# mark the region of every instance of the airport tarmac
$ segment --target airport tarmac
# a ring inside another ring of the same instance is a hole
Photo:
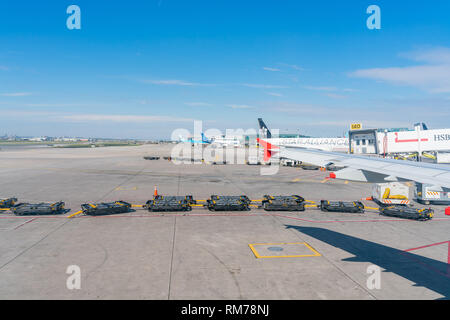
[[[64,201],[71,212],[56,216],[15,216],[7,211],[0,211],[0,299],[450,299],[450,217],[443,214],[445,206],[432,206],[436,211],[433,220],[423,222],[382,216],[372,209],[363,214],[339,213],[325,213],[310,207],[304,212],[267,212],[259,208],[246,212],[228,212],[214,213],[202,208],[196,208],[185,214],[172,213],[154,214],[139,208],[130,213],[98,217],[79,215],[68,219],[70,214],[80,210],[81,203],[122,200],[136,204],[143,204],[152,197],[155,185],[162,195],[193,195],[195,199],[207,199],[211,194],[236,195],[245,194],[252,199],[260,199],[264,194],[283,195],[298,194],[311,201],[330,200],[357,200],[371,196],[371,184],[325,179],[327,172],[303,170],[299,168],[281,167],[276,175],[260,176],[260,166],[238,165],[174,164],[166,160],[144,160],[143,155],[169,156],[172,145],[142,145],[144,146],[71,149],[45,148],[0,150],[0,197],[17,197],[20,202]],[[81,289],[67,289],[67,267],[77,265],[81,272]],[[368,272],[374,264],[381,269],[379,288],[371,286],[373,275]],[[367,206],[377,207],[372,201],[363,201]]]

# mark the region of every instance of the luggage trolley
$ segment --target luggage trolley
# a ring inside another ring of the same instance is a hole
[[[278,196],[264,195],[262,202],[262,205],[265,211],[305,211],[304,198],[298,195],[282,196]]]
[[[408,207],[392,206],[387,207],[380,207],[379,210],[381,215],[410,219],[422,221],[431,220],[434,215],[434,210],[430,208],[419,209],[415,208]]]
[[[364,205],[362,202],[358,201],[349,202],[341,201],[337,201],[321,200],[320,207],[321,211],[328,212],[336,212],[357,213],[364,213]]]
[[[210,200],[209,198],[206,205],[209,210],[214,211],[246,211],[250,210],[249,205],[251,201],[246,195],[236,196],[224,196],[212,195]]]
[[[158,195],[152,200],[147,201],[145,207],[151,212],[172,212],[187,211],[191,211],[192,209],[191,205],[196,203],[192,195],[182,196],[166,196]]]
[[[35,204],[25,203],[20,203],[10,208],[11,211],[16,215],[46,215],[61,214],[65,212],[64,207],[65,203],[61,201],[54,203],[39,203]]]
[[[123,201],[114,201],[116,202],[91,204],[91,203],[82,204],[81,207],[84,214],[93,216],[104,215],[123,213],[129,212],[131,208],[131,204],[127,202]]]
[[[17,201],[17,198],[7,198],[5,199],[0,199],[0,208],[4,209],[5,208],[10,208],[14,206]]]

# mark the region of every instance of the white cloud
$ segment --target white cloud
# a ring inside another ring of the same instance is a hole
[[[440,48],[431,50],[416,52],[404,55],[413,60],[427,63],[419,66],[398,67],[360,69],[350,73],[350,76],[388,82],[393,84],[409,86],[422,89],[432,93],[446,93],[450,92],[450,49],[446,48]]]
[[[286,66],[295,70],[300,71],[304,70],[305,69],[297,65],[293,64],[279,63],[279,65]]]
[[[14,93],[4,93],[0,94],[0,96],[10,97],[14,97],[29,96],[33,94],[29,92],[16,92]]]
[[[303,86],[304,89],[319,91],[337,91],[338,89],[336,87],[332,86]]]
[[[327,93],[326,96],[327,96],[334,99],[342,99],[347,98],[347,96],[333,93]]]
[[[282,94],[273,92],[267,92],[268,95],[276,96],[279,97],[284,96]]]
[[[255,108],[255,107],[247,105],[241,105],[233,104],[229,104],[231,105],[226,105],[229,107],[235,109],[251,109]]]
[[[151,84],[160,85],[168,85],[187,86],[214,86],[214,84],[205,84],[201,83],[189,82],[182,80],[170,79],[168,80],[141,80],[142,82]]]
[[[204,107],[213,106],[212,104],[203,102],[186,102],[185,105],[196,107]]]
[[[288,87],[279,85],[275,85],[259,84],[254,84],[244,83],[243,86],[254,88],[272,89],[277,89],[286,88],[290,88]]]
[[[267,67],[263,67],[263,70],[268,71],[277,72],[281,71],[280,69],[276,68]]]
[[[426,50],[420,50],[407,53],[400,54],[400,56],[413,60],[422,62],[426,62],[432,64],[450,64],[450,48],[440,47]]]
[[[41,111],[13,110],[2,110],[2,116],[19,117],[29,117],[34,120],[66,122],[79,122],[83,123],[96,122],[131,123],[150,123],[161,122],[165,123],[172,122],[191,122],[196,119],[178,117],[166,116],[138,115],[128,115],[106,114],[76,114]]]
[[[76,122],[108,122],[131,123],[141,123],[164,122],[190,122],[195,120],[188,118],[183,118],[164,116],[133,115],[117,115],[95,114],[72,114],[70,115],[60,115],[56,117],[60,119],[64,120]]]

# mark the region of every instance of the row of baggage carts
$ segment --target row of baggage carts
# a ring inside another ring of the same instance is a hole
[[[203,207],[215,212],[222,211],[250,211],[252,206],[264,209],[266,211],[288,211],[292,212],[301,211],[305,211],[306,206],[315,207],[324,212],[340,212],[361,214],[365,212],[365,207],[363,203],[359,201],[337,201],[321,200],[319,205],[308,205],[306,200],[302,197],[298,195],[279,196],[269,195],[264,195],[263,199],[255,200],[251,200],[245,195],[234,196],[224,195],[211,195],[210,199],[204,200],[195,200],[192,195],[180,196],[170,196],[156,195],[153,199],[148,201],[142,207],[151,212],[184,212],[191,211],[193,207],[198,206]],[[62,214],[70,211],[65,208],[65,203],[61,201],[53,203],[17,203],[17,198],[0,199],[0,209],[12,211],[16,215],[47,215]],[[81,205],[81,212],[86,215],[97,216],[124,213],[132,211],[132,204],[124,201],[117,201],[113,202],[87,203]],[[432,219],[434,214],[434,210],[430,208],[421,209],[405,206],[388,206],[379,208],[379,213],[382,215],[423,221]],[[253,204],[258,201],[261,204]]]

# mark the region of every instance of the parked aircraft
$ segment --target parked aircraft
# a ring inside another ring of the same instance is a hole
[[[260,137],[264,138],[268,142],[275,145],[286,146],[291,146],[309,148],[323,150],[327,151],[348,152],[349,148],[349,142],[348,138],[286,138],[274,137],[273,135],[262,119],[263,118],[258,118],[259,125],[260,129]]]
[[[331,165],[339,166],[344,168],[338,171],[330,173],[330,178],[367,182],[379,183],[395,181],[414,181],[420,183],[428,184],[436,188],[434,189],[446,192],[450,191],[450,166],[446,165],[407,161],[391,159],[333,152],[288,146],[277,146],[269,142],[262,139],[258,139],[258,143],[264,147],[264,161],[268,161],[273,154],[278,153],[279,157],[286,158],[309,163],[315,165],[325,167]]]

